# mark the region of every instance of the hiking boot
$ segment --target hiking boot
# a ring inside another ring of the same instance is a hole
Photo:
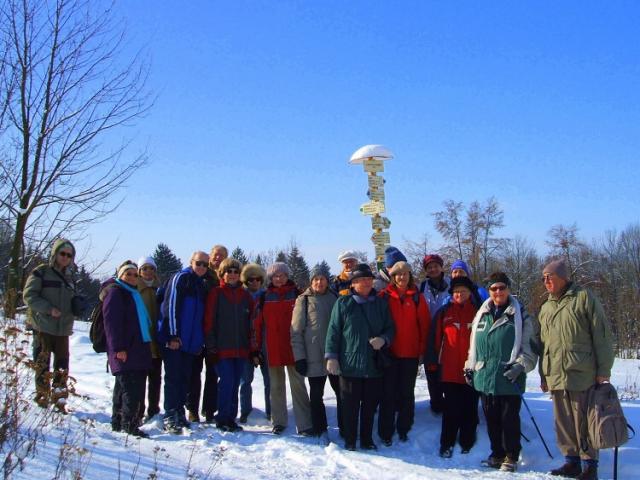
[[[498,469],[500,468],[505,459],[504,457],[502,458],[497,457],[493,456],[490,456],[486,459],[481,461],[481,465],[486,467]]]
[[[114,432],[120,432],[122,429],[121,425],[118,423],[112,423],[111,425],[113,433]]]
[[[447,447],[445,448],[440,448],[439,456],[446,459],[451,458],[453,453],[453,447]]]
[[[382,442],[384,446],[388,447],[392,446],[392,439],[390,438],[381,438]]]
[[[272,429],[272,433],[278,435],[282,434],[286,428],[285,426],[278,425],[274,425]]]
[[[372,442],[361,442],[361,445],[360,445],[363,450],[377,450],[378,447],[377,446],[374,442],[370,441]]]
[[[49,404],[48,397],[44,395],[38,394],[37,394],[34,399],[35,403],[40,407],[46,409],[47,408]]]
[[[246,424],[248,420],[248,415],[244,415],[244,414],[239,417],[239,422],[243,424]]]
[[[407,433],[399,433],[398,436],[400,441],[402,442],[406,442],[408,441],[408,437]]]
[[[314,429],[312,428],[308,428],[310,429],[303,430],[299,432],[299,436],[300,435],[304,437],[315,437],[316,435],[316,433]]]
[[[148,434],[137,427],[135,427],[130,429],[126,432],[130,435],[133,436],[140,438],[149,438],[149,434]]]
[[[592,464],[587,464],[582,470],[580,474],[575,477],[576,479],[583,480],[597,480],[598,477],[597,466]]]
[[[461,448],[461,449],[460,453],[463,454],[469,454],[471,449],[469,448]]]
[[[573,462],[567,462],[560,467],[552,470],[551,470],[550,474],[553,476],[560,476],[570,478],[575,478],[582,473],[582,471],[579,463]]]
[[[163,419],[163,423],[164,429],[170,433],[174,434],[178,434],[182,433],[182,427],[176,415],[172,415]]]
[[[355,443],[347,442],[346,442],[344,447],[345,447],[346,450],[351,451],[356,451],[356,447]]]
[[[508,457],[505,457],[505,458],[501,465],[499,469],[500,471],[514,473],[517,469],[517,461]]]
[[[189,411],[188,414],[188,421],[190,422],[199,423],[200,421],[200,417],[198,413],[197,412]]]

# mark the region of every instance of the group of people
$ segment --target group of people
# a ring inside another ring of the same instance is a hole
[[[385,446],[407,441],[415,418],[415,383],[420,363],[425,367],[432,411],[442,416],[439,453],[442,458],[452,458],[456,442],[462,455],[468,453],[476,442],[479,402],[485,415],[491,451],[483,465],[509,472],[516,471],[521,451],[519,414],[527,374],[539,363],[542,390],[551,392],[558,446],[567,461],[550,474],[581,479],[597,478],[598,452],[586,444],[586,392],[593,384],[608,382],[613,362],[612,334],[600,303],[590,292],[573,283],[562,259],[549,262],[542,273],[548,297],[535,320],[511,292],[511,280],[503,271],[490,274],[483,289],[472,281],[469,268],[461,259],[454,262],[447,278],[442,257],[434,253],[423,257],[424,282],[417,283],[405,256],[395,246],[385,250],[384,267],[375,272],[350,250],[339,256],[343,269],[334,279],[320,269],[311,270],[309,288],[299,292],[285,263],[275,262],[265,270],[258,264],[242,265],[218,244],[210,252],[194,251],[187,266],[160,285],[153,257],[122,263],[100,292],[109,367],[115,377],[111,428],[145,438],[141,423],[160,413],[160,390],[164,381],[164,424],[167,431],[178,432],[203,417],[223,431],[239,432],[253,410],[251,385],[256,367],[260,367],[265,390],[265,410],[274,434],[282,434],[288,426],[286,383],[288,379],[297,433],[306,436],[326,436],[328,424],[323,398],[327,379],[336,396],[338,429],[346,448],[378,449],[372,434],[377,412],[377,435]],[[69,273],[76,253],[72,243],[62,238],[54,243],[49,264],[38,266],[29,276],[23,293],[34,332],[33,352],[36,369],[36,403],[65,411],[69,362],[69,336],[72,332],[74,286]],[[54,375],[49,374],[51,353],[54,357]]]

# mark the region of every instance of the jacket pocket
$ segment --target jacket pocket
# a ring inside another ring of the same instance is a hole
[[[566,370],[581,371],[589,371],[593,369],[592,352],[591,348],[587,346],[573,345],[570,349],[566,349],[564,363]]]

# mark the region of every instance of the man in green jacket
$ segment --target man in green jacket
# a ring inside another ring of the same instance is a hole
[[[592,293],[570,281],[565,261],[557,260],[546,265],[543,271],[544,285],[550,296],[539,313],[541,349],[540,373],[542,391],[551,391],[554,411],[557,444],[566,461],[562,466],[551,471],[551,475],[582,479],[597,479],[598,452],[587,444],[587,421],[586,417],[587,391],[592,385],[609,381],[614,358],[611,329],[600,302]]]
[[[30,311],[30,322],[33,328],[33,356],[35,364],[36,403],[45,408],[51,403],[62,413],[66,413],[67,381],[69,362],[69,337],[72,333],[74,318],[72,311],[72,299],[75,294],[74,286],[70,274],[76,252],[72,243],[65,239],[59,239],[54,242],[48,264],[42,264],[35,268],[28,278],[23,293],[23,298]],[[51,387],[49,371],[52,352],[54,357],[53,391]]]
[[[377,296],[373,284],[374,276],[368,264],[358,264],[352,272],[350,294],[339,298],[333,306],[326,339],[325,357],[327,361],[327,371],[332,375],[341,375],[340,383],[343,429],[346,449],[355,450],[358,427],[358,418],[360,418],[360,447],[366,450],[373,450],[377,449],[372,437],[374,415],[382,392],[383,384],[383,371],[375,357],[382,354],[381,349],[390,345],[395,333],[394,325],[389,311],[387,299]]]

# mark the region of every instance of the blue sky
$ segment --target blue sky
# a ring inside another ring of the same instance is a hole
[[[417,239],[426,231],[435,250],[441,244],[431,216],[447,198],[467,202],[495,196],[506,213],[502,236],[525,235],[544,251],[544,240],[551,225],[576,223],[587,240],[638,221],[640,129],[640,2],[551,2],[215,1],[165,2],[129,0],[116,4],[116,15],[123,18],[129,37],[126,54],[143,47],[152,57],[150,87],[158,97],[149,115],[123,134],[136,136],[130,154],[147,147],[151,163],[132,178],[121,208],[89,231],[90,238],[83,245],[88,259],[99,259],[117,239],[109,265],[152,252],[158,242],[167,243],[184,262],[193,249],[209,250],[216,242],[254,252],[286,245],[294,237],[311,265],[324,258],[337,270],[336,254],[348,247],[372,252],[370,220],[357,210],[366,200],[366,177],[361,167],[346,164],[351,154],[365,144],[384,144],[396,157],[385,165],[387,215],[391,220],[391,242],[401,247],[404,238]]]

